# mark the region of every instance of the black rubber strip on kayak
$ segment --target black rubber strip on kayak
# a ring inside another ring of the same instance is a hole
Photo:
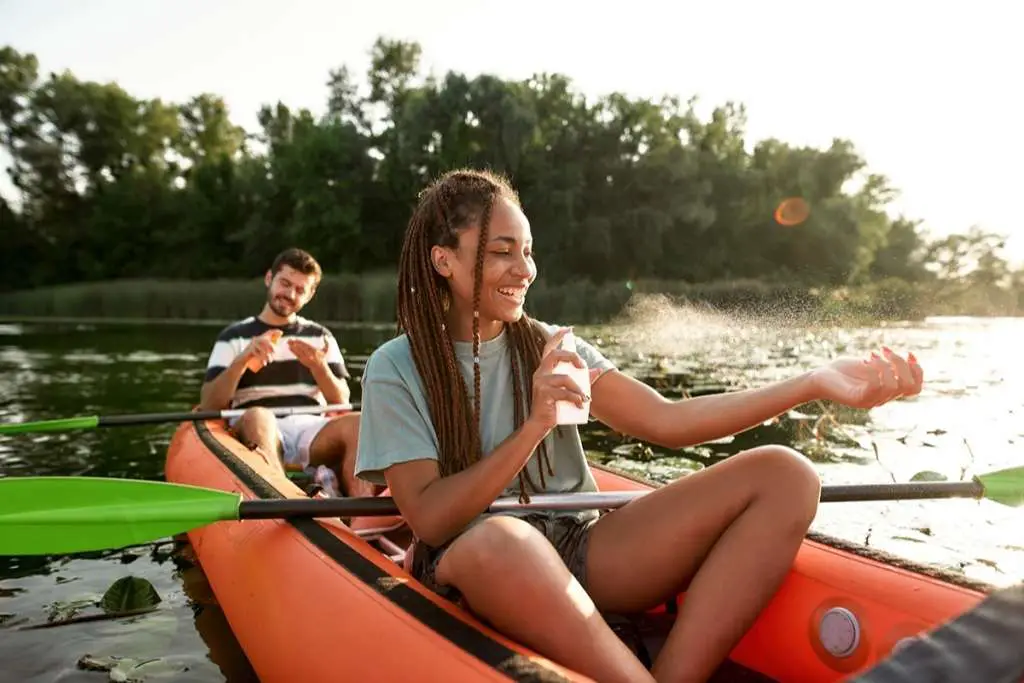
[[[930,632],[917,637],[868,671],[853,679],[849,683],[1020,683],[1024,678],[1024,590],[1023,583],[995,591],[973,608]]]
[[[334,561],[416,619],[466,652],[515,681],[526,683],[568,683],[569,679],[550,669],[545,668],[449,613],[403,583],[394,582],[391,575],[335,536],[313,519],[288,519],[289,523]],[[202,442],[240,481],[262,499],[284,499],[283,495],[216,439],[204,422],[193,423]]]

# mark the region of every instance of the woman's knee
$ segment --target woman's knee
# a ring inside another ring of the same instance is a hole
[[[437,579],[443,583],[460,584],[468,577],[483,578],[487,581],[505,583],[511,580],[530,580],[529,574],[536,571],[544,562],[559,559],[554,549],[538,531],[525,521],[509,516],[497,516],[483,520],[467,531],[451,545],[437,566]]]
[[[753,480],[757,482],[758,494],[793,512],[800,522],[808,524],[812,521],[816,513],[821,491],[821,479],[810,460],[794,449],[780,445],[766,445],[749,450],[743,455],[750,460],[752,470],[757,470]]]

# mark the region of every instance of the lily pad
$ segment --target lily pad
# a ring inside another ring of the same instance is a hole
[[[925,470],[917,473],[909,479],[916,482],[921,481],[921,482],[936,481],[947,481],[947,477],[939,472]]]
[[[656,459],[659,456],[648,446],[641,443],[622,444],[612,449],[613,454],[637,461],[648,461]]]
[[[118,580],[110,586],[100,601],[100,605],[107,613],[116,613],[140,610],[154,606],[161,602],[161,598],[151,583],[143,578],[132,576],[127,576]]]

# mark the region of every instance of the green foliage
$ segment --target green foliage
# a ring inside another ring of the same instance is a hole
[[[257,132],[238,128],[220,96],[202,92],[183,104],[137,98],[115,84],[80,80],[69,72],[41,75],[35,55],[0,48],[0,143],[14,162],[9,172],[19,195],[0,202],[0,291],[132,279],[116,298],[85,286],[40,294],[38,313],[145,311],[175,317],[209,317],[251,306],[257,281],[276,252],[294,244],[311,250],[337,279],[323,291],[320,304],[344,319],[390,319],[394,287],[376,273],[393,269],[415,194],[431,177],[461,164],[494,168],[512,176],[533,227],[542,279],[531,302],[559,319],[598,319],[615,314],[629,297],[626,281],[727,307],[746,306],[767,296],[807,310],[899,310],[966,305],[992,310],[1017,309],[1018,278],[1001,258],[1001,238],[978,230],[929,243],[914,220],[889,218],[885,208],[896,192],[884,177],[871,172],[850,142],[836,139],[826,148],[795,147],[778,140],[749,141],[744,107],[728,101],[700,118],[695,101],[632,99],[616,92],[589,101],[561,74],[541,74],[519,81],[450,72],[438,77],[422,74],[418,44],[382,39],[374,43],[364,84],[343,66],[328,73],[324,116],[276,102],[261,107]],[[801,197],[811,208],[806,221],[787,228],[776,223],[773,211],[787,197]],[[240,280],[219,286],[210,297],[207,280]],[[167,280],[195,280],[170,289]]]
[[[106,613],[120,613],[140,610],[152,607],[161,602],[161,598],[151,583],[143,578],[129,575],[121,578],[114,582],[106,591],[100,601],[100,605]]]

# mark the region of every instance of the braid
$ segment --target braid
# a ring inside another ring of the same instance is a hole
[[[480,433],[481,407],[480,337],[479,321],[479,308],[485,248],[488,237],[491,212],[493,204],[493,194],[484,208],[479,221],[480,229],[474,273],[473,314],[473,370],[474,392],[474,424],[476,428],[472,430],[475,436],[474,440],[478,454],[482,455],[482,449]]]
[[[439,443],[439,469],[442,476],[448,476],[468,467],[482,457],[481,420],[480,322],[479,309],[485,250],[493,204],[496,199],[502,198],[520,204],[516,193],[504,179],[488,172],[469,170],[458,170],[447,173],[423,191],[408,226],[400,256],[397,305],[398,333],[407,335],[415,363],[425,387],[431,418]],[[432,246],[458,247],[458,233],[474,223],[479,224],[480,232],[474,270],[472,342],[473,364],[473,400],[470,404],[468,389],[459,368],[450,331],[446,329],[445,300],[449,295],[446,281],[434,270],[430,257]],[[524,315],[519,321],[506,326],[510,347],[515,429],[522,425],[531,407],[530,381],[539,364],[545,340],[539,325]],[[540,447],[540,489],[534,484],[524,465],[518,477],[521,497],[528,499],[527,489],[542,490],[546,474],[554,474],[544,442]]]
[[[514,426],[517,430],[523,423],[532,405],[532,391],[524,391],[524,386],[529,382],[539,365],[545,341],[539,326],[527,316],[523,315],[520,320],[509,325],[513,378]],[[554,470],[550,460],[546,440],[540,443],[540,460],[538,469],[540,477],[540,488],[533,483],[526,466],[519,472],[520,496],[525,503],[529,501],[527,487],[539,492],[545,488],[545,471],[550,475],[554,476]]]
[[[459,427],[469,422],[465,413],[468,396],[457,367],[453,343],[445,325],[443,298],[446,294],[429,260],[430,242],[430,221],[442,211],[438,192],[427,192],[424,198],[428,211],[417,211],[412,217],[400,258],[399,273],[398,312],[399,333],[405,332],[409,340],[415,363],[425,386],[429,407],[442,454],[467,454],[471,445],[467,440],[466,430]],[[439,457],[442,474],[452,474],[450,458]]]

